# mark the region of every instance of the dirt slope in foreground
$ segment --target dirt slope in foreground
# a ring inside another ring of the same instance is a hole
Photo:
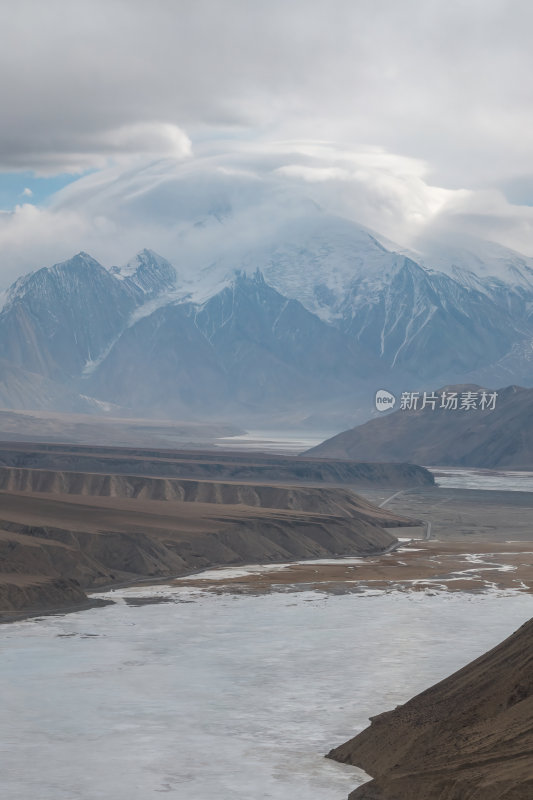
[[[384,527],[409,524],[407,520],[375,506],[344,489],[277,486],[212,482],[6,468],[0,471],[0,618],[12,618],[14,613],[38,613],[51,608],[69,607],[87,602],[85,591],[140,579],[182,575],[216,565],[285,561],[340,555],[372,554],[385,551],[397,541]]]
[[[394,710],[372,718],[370,727],[348,742],[329,752],[328,757],[363,768],[375,779],[352,792],[349,800],[530,800],[533,796],[533,619],[501,644],[458,672]]]

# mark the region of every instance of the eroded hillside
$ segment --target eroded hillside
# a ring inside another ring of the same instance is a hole
[[[408,520],[376,507],[346,489],[222,482],[6,467],[0,470],[0,553],[2,566],[0,613],[7,619],[15,613],[35,613],[47,609],[76,606],[87,602],[86,590],[139,579],[181,575],[215,565],[286,561],[327,556],[373,554],[392,548],[397,540],[386,528],[410,524]]]

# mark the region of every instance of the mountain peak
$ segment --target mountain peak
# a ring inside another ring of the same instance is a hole
[[[115,278],[128,284],[136,291],[141,291],[144,296],[153,297],[176,287],[177,277],[176,271],[172,264],[166,259],[150,249],[144,248],[137,253],[129,262],[121,267],[111,267],[110,272]]]
[[[70,258],[58,263],[54,264],[50,269],[54,269],[60,267],[66,267],[77,264],[81,263],[89,265],[96,265],[100,267],[103,266],[88,253],[84,251],[80,251]]]
[[[71,258],[55,264],[50,267],[45,267],[26,277],[31,278],[34,276],[40,276],[44,277],[46,275],[58,277],[77,269],[83,269],[91,271],[98,270],[104,270],[103,266],[89,254],[84,251],[80,251]]]
[[[148,258],[152,258],[159,261],[167,261],[165,259],[153,250],[149,248],[142,248],[136,255],[137,258],[142,257]]]
[[[246,270],[236,269],[234,273],[234,285],[241,285],[252,284],[258,286],[267,286],[263,272],[258,268],[252,273],[248,273]]]
[[[148,248],[143,248],[132,258],[124,265],[120,267],[113,267],[111,271],[119,277],[123,278],[133,274],[142,268],[159,268],[170,269],[175,272],[174,268],[169,261],[154,251]]]
[[[104,267],[85,251],[81,251],[71,258],[48,267],[44,267],[20,277],[5,293],[4,311],[30,293],[34,292],[38,295],[46,292],[46,287],[73,275],[78,269],[93,271],[97,270],[105,272]]]

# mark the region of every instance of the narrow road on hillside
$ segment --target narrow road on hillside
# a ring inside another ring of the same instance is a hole
[[[396,497],[407,491],[405,490],[400,490],[395,493],[380,503],[378,507],[383,507],[390,501]]]
[[[391,501],[395,498],[401,495],[409,492],[409,490],[399,490],[381,502],[381,503],[377,506],[381,508]],[[431,521],[426,521],[425,526],[424,540],[430,540],[431,535],[432,523]]]

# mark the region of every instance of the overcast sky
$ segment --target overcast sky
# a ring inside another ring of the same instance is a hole
[[[533,6],[529,0],[276,0],[262,3],[251,0],[106,0],[22,0],[0,4],[0,98],[3,121],[0,131],[0,284],[20,273],[87,248],[104,260],[125,260],[138,245],[162,249],[172,228],[187,211],[183,190],[200,215],[227,189],[238,206],[240,193],[266,198],[282,191],[312,198],[326,209],[349,216],[408,246],[425,234],[468,233],[493,239],[533,257],[533,56],[532,52]],[[134,205],[131,193],[150,199]],[[168,194],[172,181],[182,188]]]

